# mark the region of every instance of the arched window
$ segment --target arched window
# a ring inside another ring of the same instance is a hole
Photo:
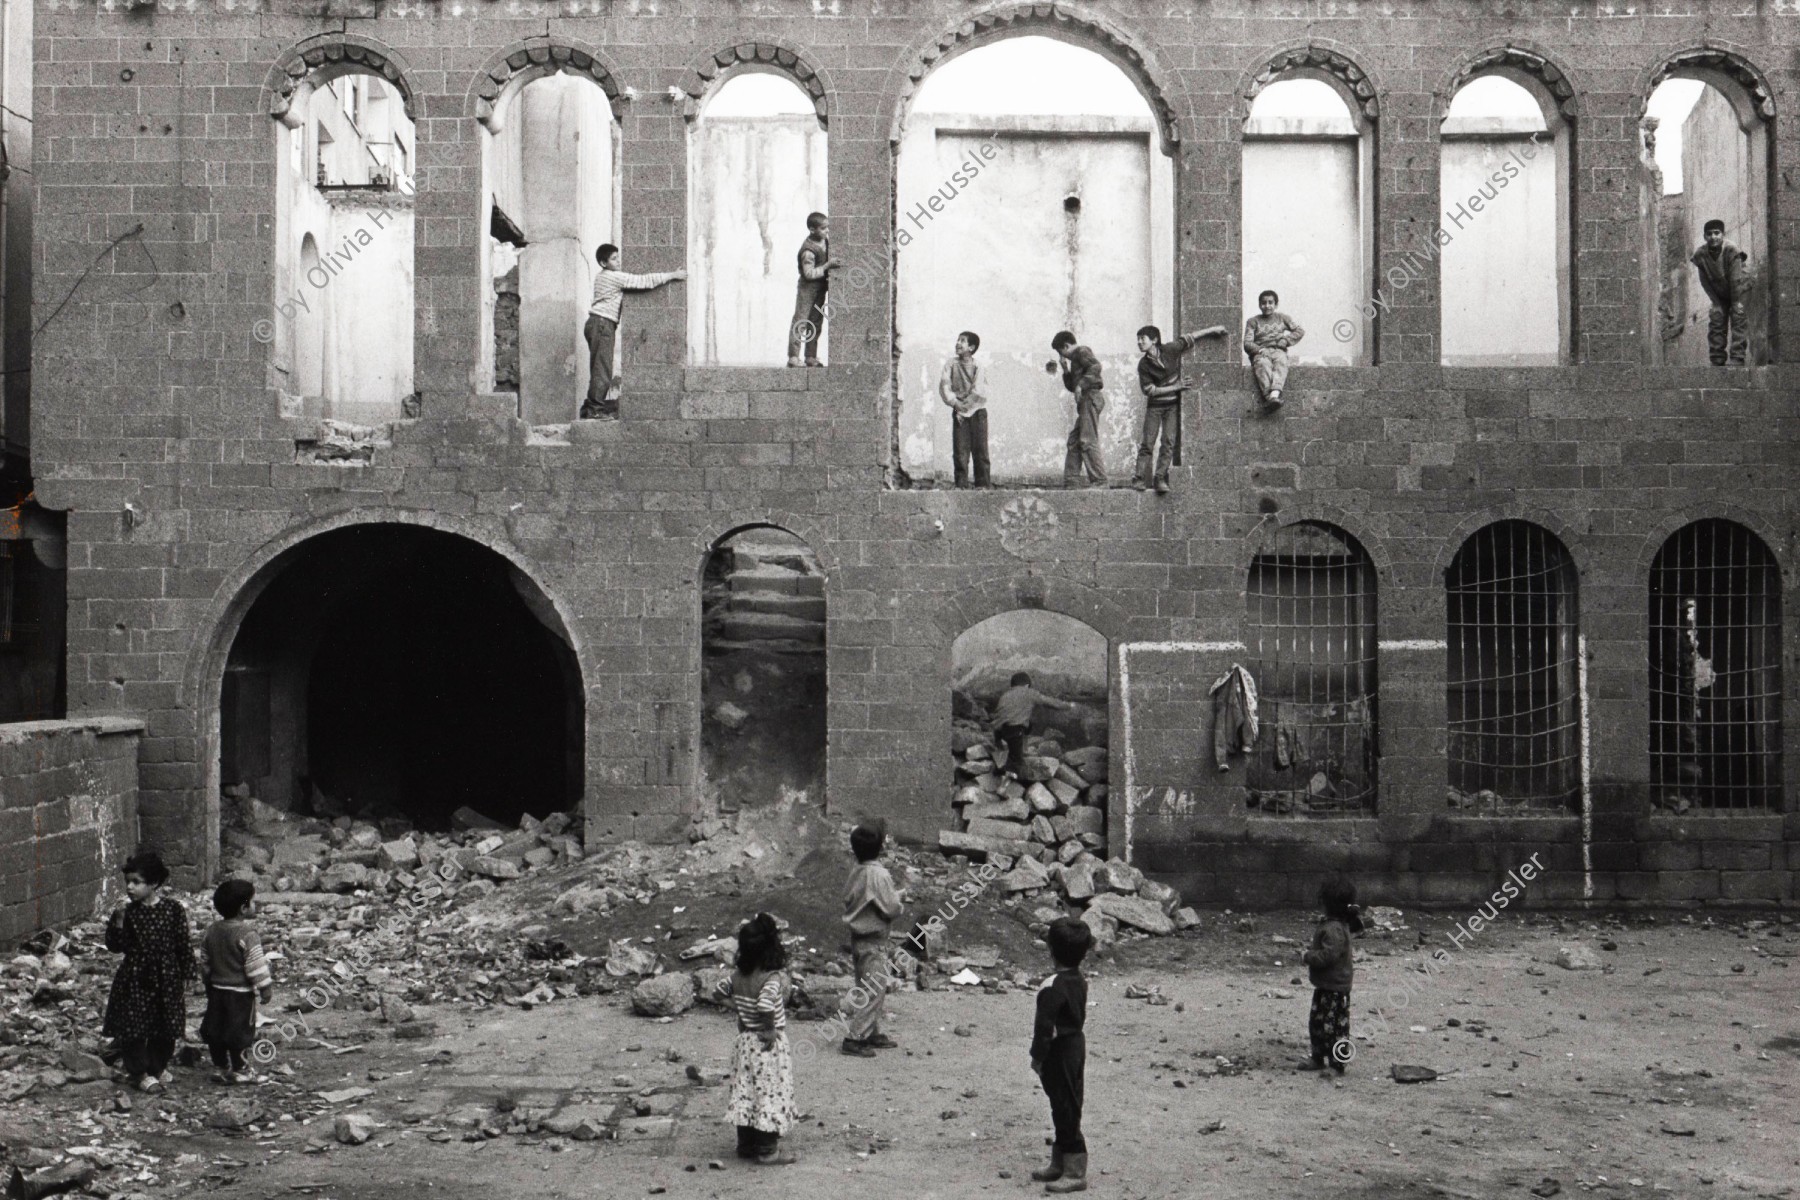
[[[1301,76],[1277,79],[1257,93],[1244,128],[1242,179],[1242,301],[1245,314],[1256,313],[1258,293],[1272,289],[1281,296],[1281,309],[1312,334],[1291,353],[1293,361],[1350,364],[1366,361],[1373,339],[1361,319],[1342,320],[1363,312],[1371,292],[1373,209],[1373,128],[1352,96],[1348,101],[1335,81]]]
[[[270,367],[274,384],[291,398],[287,412],[376,425],[402,416],[404,399],[413,391],[414,296],[413,125],[398,87],[373,74],[341,66],[314,71],[295,92],[277,127],[277,255]]]
[[[1534,77],[1507,67],[1469,79],[1453,96],[1441,128],[1441,359],[1446,365],[1552,365],[1565,361],[1570,340],[1570,164],[1568,123],[1555,100]]]
[[[1651,565],[1649,584],[1649,644],[1651,781],[1655,800],[1666,808],[1778,809],[1781,795],[1781,583],[1779,567],[1764,542],[1743,525],[1711,518],[1682,527],[1665,542]]]
[[[1152,323],[1173,337],[1174,190],[1172,162],[1161,146],[1159,126],[1144,92],[1120,67],[1095,51],[1037,34],[986,43],[939,61],[913,93],[898,147],[896,213],[899,468],[913,481],[951,480],[953,416],[938,394],[940,374],[962,330],[978,334],[993,481],[999,484],[1059,480],[1076,405],[1056,374],[1045,371],[1052,335],[1067,328],[1099,357],[1112,399],[1099,419],[1102,454],[1117,475],[1133,460],[1137,432],[1135,330]]]
[[[1646,280],[1646,328],[1651,331],[1650,362],[1677,365],[1704,365],[1714,361],[1746,366],[1769,362],[1769,126],[1761,106],[1740,80],[1712,67],[1677,65],[1669,70],[1647,98],[1644,122],[1645,152],[1643,186]],[[1713,220],[1722,222],[1724,246],[1708,247],[1704,226]],[[1709,255],[1712,261],[1695,262],[1696,255]]]
[[[1250,759],[1246,782],[1255,806],[1265,813],[1304,815],[1361,815],[1375,812],[1377,792],[1376,649],[1376,580],[1372,565],[1364,549],[1344,532],[1325,524],[1304,522],[1281,527],[1251,561],[1247,590],[1247,641],[1263,710],[1259,744]]]
[[[815,212],[827,213],[827,135],[810,96],[786,73],[747,72],[731,75],[704,97],[689,133],[689,361],[696,364],[782,365],[788,358],[800,250],[808,238],[808,215]],[[825,321],[816,354],[823,361],[831,322]]]
[[[531,424],[558,424],[574,420],[588,387],[589,351],[582,332],[592,300],[598,246],[619,241],[617,158],[619,131],[608,96],[591,75],[538,66],[513,75],[493,104],[482,133],[485,235],[480,373],[490,391],[510,385],[519,395],[519,415]],[[625,261],[622,269],[642,272],[643,266]]]
[[[1506,520],[1481,528],[1462,545],[1446,573],[1448,644],[1447,684],[1449,781],[1454,806],[1488,814],[1521,808],[1561,810],[1569,806],[1578,789],[1580,707],[1577,583],[1573,560],[1554,534],[1526,521]]]

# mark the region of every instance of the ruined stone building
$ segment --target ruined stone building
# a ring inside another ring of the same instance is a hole
[[[317,790],[437,819],[467,803],[502,819],[580,806],[589,840],[677,837],[695,812],[805,799],[927,841],[950,820],[953,644],[969,629],[1015,609],[1060,614],[1104,644],[1109,846],[1199,903],[1309,903],[1322,870],[1345,866],[1394,903],[1465,899],[1535,851],[1553,868],[1531,900],[1793,900],[1800,834],[1795,782],[1796,436],[1800,17],[1787,5],[1192,0],[1174,5],[847,0],[48,0],[5,7],[7,528],[0,543],[0,717],[57,719],[0,732],[7,921],[72,915],[132,828],[198,879],[216,870],[221,788],[296,807]],[[1054,488],[1073,405],[1045,363],[1059,327],[1096,349],[1108,382],[1103,438],[1114,480],[1128,480],[1139,414],[1133,333],[1227,327],[1189,355],[1174,494]],[[1707,365],[1704,298],[1671,255],[1713,214],[1727,219],[1760,287],[1746,367]],[[618,340],[619,420],[576,420],[589,368],[582,331],[599,243],[618,244],[626,272],[688,271],[686,281],[626,294]],[[934,384],[958,330],[979,330],[991,399],[995,488],[949,488],[950,422]],[[1280,415],[1258,415],[1237,334],[1264,287],[1307,329]],[[819,369],[784,367],[797,255],[811,210],[828,211],[834,273]],[[716,720],[749,745],[781,743],[818,773],[742,794],[708,774]],[[1684,196],[1668,196],[1642,121],[1659,86],[1702,83],[1684,146]],[[1260,685],[1260,740],[1215,762],[1210,687],[1236,662]],[[811,666],[771,693],[751,670],[703,671],[708,639],[783,641]]]

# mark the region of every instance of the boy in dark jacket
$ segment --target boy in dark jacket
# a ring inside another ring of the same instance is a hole
[[[1093,932],[1084,922],[1066,917],[1051,923],[1046,939],[1057,971],[1039,988],[1030,1061],[1049,1100],[1055,1134],[1050,1167],[1032,1172],[1032,1180],[1046,1183],[1047,1193],[1060,1194],[1086,1190],[1087,1147],[1081,1131],[1086,1053],[1084,1029],[1088,986],[1078,967],[1093,943]]]
[[[1349,1025],[1350,999],[1354,972],[1350,936],[1363,930],[1354,884],[1345,876],[1339,875],[1327,880],[1320,889],[1320,904],[1325,913],[1303,958],[1315,989],[1309,1022],[1310,1060],[1299,1065],[1301,1070],[1324,1070],[1328,1063],[1340,1075],[1354,1054]]]
[[[1075,334],[1065,329],[1054,336],[1051,347],[1061,361],[1063,385],[1076,398],[1077,422],[1068,436],[1064,468],[1064,487],[1073,488],[1088,486],[1104,487],[1107,483],[1107,475],[1100,449],[1098,420],[1105,407],[1102,368],[1092,349],[1078,343]]]

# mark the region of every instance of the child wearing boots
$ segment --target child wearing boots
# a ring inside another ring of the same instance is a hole
[[[1030,1049],[1031,1063],[1049,1100],[1055,1135],[1050,1166],[1032,1173],[1032,1179],[1046,1184],[1046,1193],[1061,1194],[1087,1190],[1088,1150],[1081,1131],[1086,1051],[1084,1030],[1088,989],[1079,967],[1093,943],[1092,930],[1082,921],[1064,917],[1051,924],[1046,938],[1056,969],[1037,994],[1034,1034]]]
[[[1338,874],[1322,884],[1319,899],[1324,915],[1307,950],[1302,954],[1315,990],[1309,1020],[1310,1059],[1298,1066],[1300,1070],[1324,1071],[1328,1065],[1341,1076],[1354,1051],[1350,1038],[1350,998],[1354,972],[1350,939],[1351,933],[1361,933],[1364,927],[1357,904],[1354,884],[1346,877]]]
[[[792,1062],[787,1036],[785,1007],[791,984],[786,972],[787,956],[774,917],[760,912],[737,930],[738,945],[734,975],[718,984],[718,995],[731,1001],[737,1017],[737,1034],[727,1119],[737,1126],[737,1156],[764,1165],[788,1165],[797,1160],[779,1147],[779,1138],[791,1130],[795,1116]]]
[[[125,956],[116,973],[104,1014],[102,1032],[119,1046],[123,1059],[123,1079],[145,1092],[158,1092],[173,1079],[167,1070],[177,1042],[185,1032],[185,991],[194,966],[187,913],[179,901],[163,892],[170,873],[156,852],[139,850],[122,867],[128,901],[110,914],[105,934],[106,947]]]
[[[214,1082],[232,1084],[256,1082],[245,1055],[254,1042],[257,1001],[267,1004],[273,997],[272,977],[256,928],[248,922],[254,914],[254,886],[248,880],[230,879],[216,887],[212,902],[220,917],[203,936],[201,968],[208,1004],[199,1030],[216,1070]]]

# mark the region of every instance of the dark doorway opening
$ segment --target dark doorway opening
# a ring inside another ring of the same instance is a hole
[[[581,797],[583,709],[579,670],[558,617],[539,589],[505,558],[475,543],[437,531],[402,525],[365,525],[324,534],[294,549],[247,613],[230,651],[221,696],[221,784],[247,785],[254,796],[278,808],[327,816],[400,817],[422,829],[448,829],[452,813],[465,806],[504,824],[569,808]]]

